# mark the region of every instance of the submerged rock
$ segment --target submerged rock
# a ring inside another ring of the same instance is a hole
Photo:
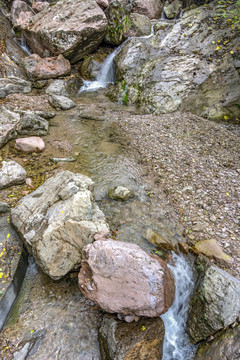
[[[211,342],[207,342],[201,343],[198,348],[197,352],[193,360],[220,360],[218,359],[225,360],[235,360],[240,359],[240,325],[235,326],[237,327],[227,329],[224,333],[217,334]]]
[[[45,144],[44,142],[41,138],[37,137],[30,137],[26,138],[20,138],[16,140],[16,144],[15,147],[20,150],[24,152],[30,152],[28,153],[35,152],[42,152],[45,148]]]
[[[10,94],[19,93],[27,93],[31,92],[31,84],[30,82],[20,78],[13,76],[11,76],[7,78],[0,78],[0,98],[3,98]]]
[[[99,340],[101,356],[102,360],[144,360],[148,359],[155,360],[162,359],[164,332],[164,325],[162,319],[158,318],[142,318],[138,321],[130,324],[119,320],[114,316],[108,314],[104,316],[103,321],[99,330]]]
[[[235,320],[239,318],[240,314],[240,281],[229,274],[225,271],[215,266],[211,266],[207,270],[194,295],[190,303],[190,310],[188,320],[188,330],[191,340],[195,343],[206,338],[211,335],[235,322]]]
[[[61,54],[73,63],[79,60],[96,49],[102,40],[107,29],[107,20],[103,12],[95,0],[61,0],[31,18],[29,22],[21,27],[29,45],[32,50],[42,57],[50,55],[55,56]]]
[[[70,62],[61,55],[57,57],[49,58],[41,58],[38,54],[34,54],[29,56],[24,59],[24,65],[28,78],[33,81],[40,80],[55,78],[62,76],[69,75],[71,71],[71,67]]]
[[[104,215],[95,202],[91,191],[93,187],[93,182],[89,177],[79,174],[74,174],[68,171],[63,171],[49,179],[35,191],[21,200],[11,213],[12,222],[17,230],[29,251],[34,257],[37,263],[45,273],[55,280],[59,279],[65,275],[70,271],[79,268],[81,261],[81,254],[83,246],[93,241],[95,233],[109,230]]]
[[[0,170],[0,190],[9,187],[13,185],[16,185],[24,183],[26,179],[26,172],[17,162],[13,161],[6,162],[4,161],[1,163],[3,164],[1,169]]]
[[[111,188],[108,192],[108,196],[110,199],[117,200],[126,201],[135,196],[133,191],[132,191],[127,188],[122,186],[119,186],[112,189]]]
[[[151,243],[162,249],[169,251],[170,250],[174,250],[178,242],[173,240],[171,242],[167,239],[159,234],[155,231],[151,229],[147,229],[146,234],[146,239]]]
[[[105,241],[99,240],[84,247],[82,255],[82,266],[79,275],[79,286],[83,294],[98,305],[107,312],[112,313],[118,313],[124,315],[132,315],[152,317],[157,317],[166,312],[171,305],[174,299],[174,281],[171,274],[164,261],[157,257],[150,256],[138,246],[134,244],[110,240]]]

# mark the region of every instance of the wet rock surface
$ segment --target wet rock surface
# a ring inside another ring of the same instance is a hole
[[[112,189],[111,188],[108,192],[108,197],[111,199],[115,200],[119,200],[126,201],[134,197],[135,196],[133,191],[132,191],[127,188],[122,186],[119,186]]]
[[[91,191],[93,186],[92,180],[85,175],[75,174],[68,171],[60,173],[49,179],[40,187],[36,191],[22,199],[18,206],[11,211],[11,220],[21,237],[30,253],[33,255],[37,263],[42,269],[46,273],[53,279],[57,280],[63,277],[70,271],[79,267],[81,260],[81,253],[83,246],[93,241],[94,234],[103,230],[108,230],[104,215],[97,205],[94,201]]]
[[[190,303],[190,310],[188,320],[188,330],[191,338],[194,343],[204,339],[218,331],[234,323],[239,318],[240,312],[240,281],[221,269],[220,269],[215,266],[211,266],[207,270],[196,291]]]
[[[146,360],[144,359],[158,360],[162,358],[163,347],[164,329],[163,321],[159,318],[150,319],[148,318],[142,318],[138,321],[130,324],[120,321],[115,317],[111,315],[105,315],[101,324],[99,331],[99,337],[100,349],[102,360]]]
[[[10,186],[24,183],[26,179],[26,172],[19,163],[12,161],[8,161],[10,162],[3,162],[0,171],[0,190]]]
[[[174,280],[164,261],[157,257],[151,257],[139,247],[134,244],[120,242],[112,240],[103,241],[99,240],[83,248],[81,268],[79,275],[79,285],[80,289],[85,296],[93,301],[104,310],[110,313],[119,313],[123,315],[134,315],[141,316],[156,317],[166,312],[171,305],[174,299]]]
[[[145,15],[151,19],[156,19],[160,17],[163,6],[161,0],[133,0],[132,2],[133,10],[134,12]]]
[[[211,342],[203,343],[199,345],[198,350],[193,360],[215,360],[222,359],[220,360],[236,359],[240,358],[240,325],[238,325],[233,328],[228,328],[225,332],[221,333],[221,332],[214,337]]]

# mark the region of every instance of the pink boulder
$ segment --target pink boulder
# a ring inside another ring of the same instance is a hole
[[[37,2],[32,5],[32,10],[33,8],[34,12],[38,13],[42,11],[51,5],[47,2]]]
[[[163,4],[161,0],[133,0],[132,3],[133,8],[133,12],[145,15],[150,19],[156,19],[160,17],[163,8]]]
[[[109,6],[109,4],[108,0],[96,0],[97,4],[104,10],[105,9]]]
[[[149,255],[137,245],[111,240],[99,240],[90,245],[84,246],[82,254],[82,266],[79,275],[79,286],[82,293],[89,299],[93,301],[104,310],[109,313],[116,313],[124,315],[131,315],[153,317],[157,317],[166,312],[171,305],[174,299],[175,290],[174,281],[172,276],[164,261],[157,257]]]
[[[15,0],[12,5],[11,10],[11,16],[14,27],[17,27],[22,25],[26,23],[34,14],[34,13],[29,5],[24,1],[19,0]]]
[[[62,76],[69,75],[71,71],[71,67],[70,62],[66,59],[60,54],[60,55],[56,57],[46,58],[41,58],[38,54],[34,54],[24,59],[24,64],[27,75],[30,80],[39,80],[55,78]]]
[[[20,150],[26,152],[42,152],[45,148],[45,144],[43,140],[41,138],[37,137],[29,137],[27,138],[22,138],[16,139],[16,142],[15,147]]]

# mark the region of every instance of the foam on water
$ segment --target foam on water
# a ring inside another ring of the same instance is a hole
[[[166,313],[161,316],[165,325],[165,335],[163,347],[163,360],[189,360],[193,358],[196,348],[190,344],[188,336],[186,332],[186,326],[188,311],[189,298],[194,288],[193,273],[191,266],[186,260],[183,255],[180,256],[173,254],[174,265],[168,265],[175,279],[175,299],[172,305]]]

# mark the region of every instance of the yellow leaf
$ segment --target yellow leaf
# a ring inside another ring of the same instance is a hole
[[[221,41],[219,40],[217,40],[217,43],[221,43]]]
[[[231,195],[227,192],[226,195],[229,196]]]
[[[221,46],[217,46],[215,50],[216,50],[216,51],[221,49]]]
[[[234,51],[229,51],[231,52],[229,53],[233,55],[234,53]]]
[[[215,41],[212,41],[213,44],[215,44]]]
[[[7,236],[7,240],[10,236],[10,235],[9,233]]]
[[[226,114],[224,117],[225,120],[228,120],[229,118]]]
[[[2,278],[4,274],[2,273],[4,272],[0,272],[0,280]]]

